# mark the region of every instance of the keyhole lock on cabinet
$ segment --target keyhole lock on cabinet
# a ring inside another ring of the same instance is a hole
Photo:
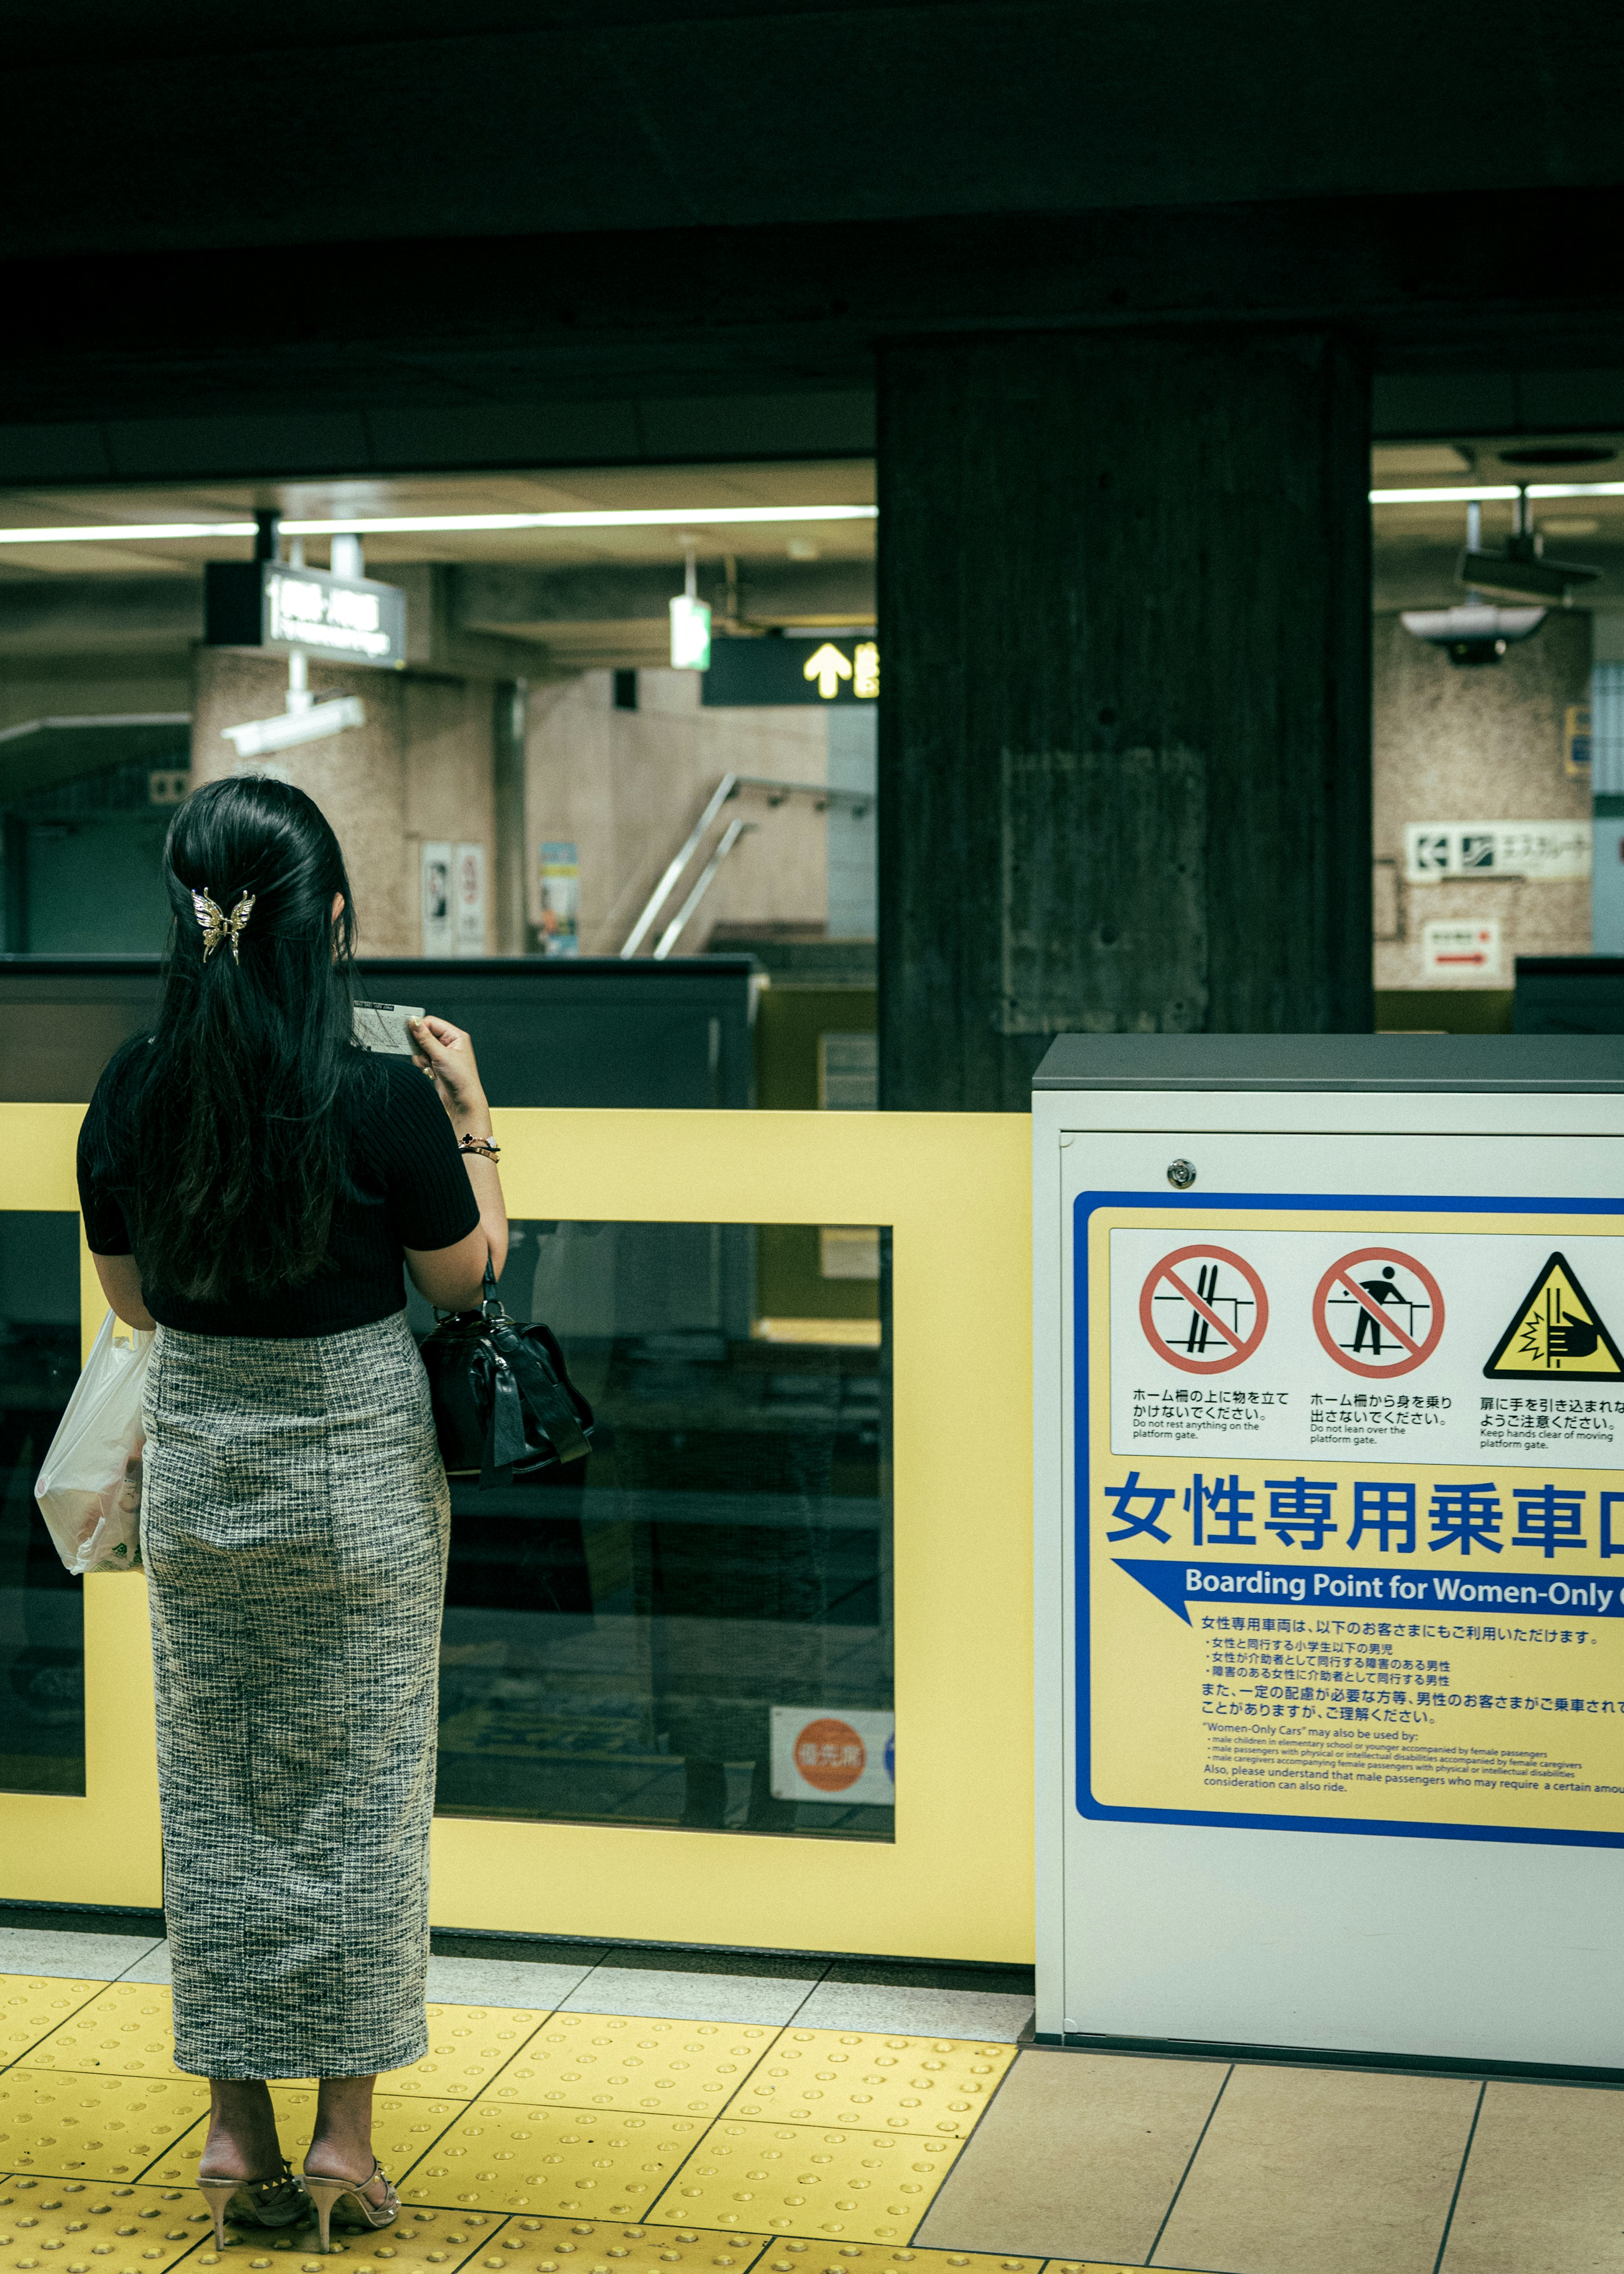
[[[1169,1163],[1166,1172],[1168,1180],[1176,1189],[1184,1190],[1193,1186],[1197,1178],[1197,1169],[1189,1160],[1180,1157]]]

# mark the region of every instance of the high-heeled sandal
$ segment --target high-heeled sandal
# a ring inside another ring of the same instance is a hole
[[[197,2182],[214,2220],[217,2248],[222,2252],[227,2248],[226,2224],[228,2218],[267,2227],[281,2227],[295,2224],[307,2214],[304,2190],[284,2157],[279,2177],[259,2181],[198,2172]],[[244,2207],[237,2208],[240,2197]]]
[[[347,2196],[355,2202],[366,2225],[375,2230],[394,2222],[400,2210],[399,2197],[375,2157],[372,2173],[361,2182],[305,2171],[302,2181],[318,2218],[320,2251],[331,2252],[329,2225],[334,2208]],[[382,2205],[373,2204],[362,2191],[376,2179],[381,2179],[387,2193]]]

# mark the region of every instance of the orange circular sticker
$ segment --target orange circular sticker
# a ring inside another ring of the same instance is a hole
[[[839,1792],[860,1780],[866,1766],[866,1750],[860,1736],[850,1724],[838,1718],[827,1717],[814,1720],[803,1727],[794,1740],[793,1753],[797,1771],[804,1781],[821,1791]]]

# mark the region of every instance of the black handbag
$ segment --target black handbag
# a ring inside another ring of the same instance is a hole
[[[596,1427],[591,1407],[570,1380],[560,1344],[547,1326],[509,1320],[497,1295],[494,1273],[487,1259],[481,1306],[444,1317],[420,1346],[429,1381],[436,1432],[447,1474],[454,1478],[478,1477],[481,1490],[534,1480],[546,1470],[585,1457]]]

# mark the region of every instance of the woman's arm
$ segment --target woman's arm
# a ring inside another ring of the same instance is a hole
[[[156,1323],[143,1302],[140,1275],[132,1254],[94,1254],[91,1257],[105,1297],[117,1316],[128,1325],[144,1331],[154,1330]]]
[[[442,1309],[471,1309],[479,1304],[487,1254],[499,1279],[505,1266],[508,1250],[508,1222],[497,1162],[486,1155],[470,1152],[462,1156],[479,1212],[479,1226],[453,1246],[433,1251],[405,1250],[412,1281],[427,1299]],[[469,1036],[448,1022],[432,1016],[413,1023],[413,1038],[419,1048],[413,1062],[431,1073],[456,1137],[492,1138],[492,1122]]]

